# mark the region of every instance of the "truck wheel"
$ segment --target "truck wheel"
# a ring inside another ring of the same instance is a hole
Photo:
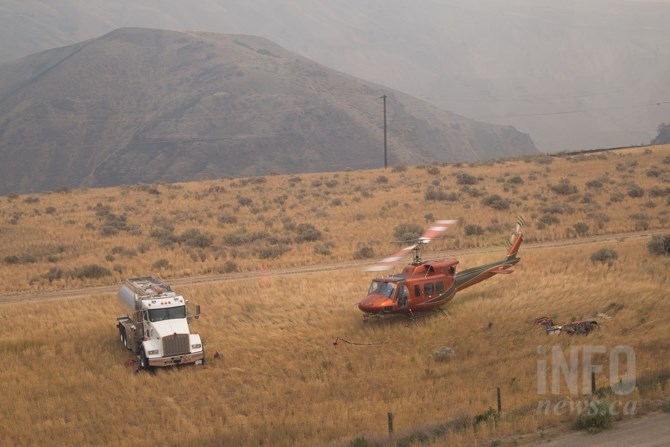
[[[126,334],[124,329],[122,328],[119,329],[120,335],[120,340],[124,347],[128,348],[128,344]]]
[[[150,372],[152,368],[149,364],[147,357],[145,353],[144,348],[142,348],[140,352],[140,367],[145,370]]]

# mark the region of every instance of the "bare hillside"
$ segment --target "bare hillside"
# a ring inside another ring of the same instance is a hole
[[[183,181],[232,176],[326,171],[383,166],[383,112],[381,95],[387,95],[389,165],[468,161],[525,155],[538,152],[528,136],[508,127],[484,124],[441,110],[401,93],[339,73],[286,50],[265,39],[248,36],[138,29],[121,29],[96,39],[35,55],[0,66],[0,194],[48,190],[71,187]]]

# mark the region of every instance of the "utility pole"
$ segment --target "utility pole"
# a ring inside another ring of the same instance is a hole
[[[387,95],[384,94],[384,95],[380,97],[383,101],[383,110],[384,118],[383,116],[384,132],[384,167],[386,170],[387,166],[387,129],[386,108],[386,101]]]

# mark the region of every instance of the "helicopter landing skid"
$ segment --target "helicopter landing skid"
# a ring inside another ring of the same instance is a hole
[[[395,314],[385,313],[367,313],[363,315],[363,322],[365,323],[372,319],[376,321],[383,321],[392,319],[396,319],[404,315],[411,323],[417,324],[417,319],[430,316],[435,314],[439,312],[447,319],[448,315],[444,310],[440,308],[436,308],[428,311],[424,311],[416,313],[410,310],[405,314],[401,314],[393,313]]]
[[[385,317],[389,317],[393,315],[389,314],[378,314],[366,313],[363,315],[363,319],[364,323],[365,323],[371,319],[378,321],[385,319]]]
[[[432,310],[415,313],[410,310],[409,314],[407,315],[410,321],[416,325],[417,325],[417,319],[427,317],[435,314],[439,312],[447,319],[448,315],[442,308],[437,308]]]

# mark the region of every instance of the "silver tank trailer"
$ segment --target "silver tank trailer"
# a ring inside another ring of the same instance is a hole
[[[140,305],[141,299],[131,288],[125,285],[120,288],[118,293],[118,297],[123,304],[131,310],[135,311],[140,309]]]
[[[155,299],[161,297],[174,296],[176,295],[172,290],[168,284],[155,277],[149,276],[128,279],[118,292],[118,297],[123,304],[133,311],[139,311],[141,308],[141,301],[144,299]]]

